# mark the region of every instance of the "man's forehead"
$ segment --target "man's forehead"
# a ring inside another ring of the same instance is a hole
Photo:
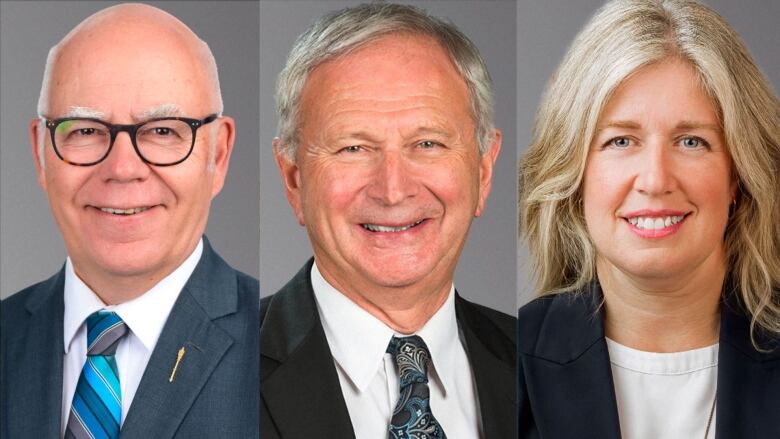
[[[61,66],[56,69],[51,80],[52,84],[47,90],[48,112],[60,114],[66,113],[75,107],[82,107],[96,110],[108,116],[132,118],[177,116],[181,113],[211,111],[212,92],[206,74],[202,73],[198,75],[186,66],[169,64],[162,59],[150,64],[146,70],[138,66],[129,66],[125,70],[122,65],[96,64],[93,70],[89,66],[97,61],[86,61],[80,66]]]
[[[360,93],[365,88],[380,87],[383,95],[390,98],[396,95],[404,95],[423,86],[432,94],[453,92],[467,94],[466,83],[447,53],[436,40],[427,36],[403,34],[394,34],[381,37],[358,47],[344,54],[319,64],[310,74],[303,89],[303,97],[310,92],[335,97],[348,95],[352,92]]]

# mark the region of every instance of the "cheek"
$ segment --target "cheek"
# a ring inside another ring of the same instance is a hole
[[[479,182],[479,166],[473,162],[466,163],[459,161],[448,160],[433,164],[427,164],[414,170],[416,177],[423,187],[446,207],[462,206],[469,209],[468,215],[473,215],[477,205],[480,187]]]
[[[53,165],[49,161],[50,165],[45,171],[46,190],[49,201],[53,208],[60,210],[75,202],[78,197],[79,191],[84,185],[88,177],[88,172],[80,172],[85,170],[75,168],[69,171]]]
[[[631,178],[626,166],[615,166],[603,160],[589,160],[586,166],[582,184],[583,208],[586,225],[592,237],[598,240],[600,235],[610,233],[616,222],[616,213],[624,203],[631,189]]]
[[[301,177],[301,199],[304,218],[307,224],[315,224],[312,220],[319,216],[343,215],[352,207],[360,190],[364,185],[368,172],[360,170],[353,166],[310,166],[303,169]]]
[[[611,191],[614,187],[613,176],[603,168],[599,162],[594,161],[587,164],[583,180],[583,207],[586,220],[590,225],[591,219],[607,212],[608,207],[612,200]]]

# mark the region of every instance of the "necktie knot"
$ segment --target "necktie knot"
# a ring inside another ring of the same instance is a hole
[[[400,385],[403,386],[413,383],[428,383],[428,378],[427,373],[430,360],[430,354],[428,349],[421,337],[415,335],[406,337],[393,337],[388,345],[387,352],[394,356],[398,369],[400,381]]]
[[[121,318],[115,312],[99,311],[90,315],[87,319],[87,338],[88,356],[94,356],[98,355],[105,356],[114,355],[118,344],[120,340],[127,332],[128,328]]]

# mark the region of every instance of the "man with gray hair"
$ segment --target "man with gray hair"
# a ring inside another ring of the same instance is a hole
[[[327,438],[510,438],[517,435],[515,393],[515,318],[466,301],[453,288],[453,274],[473,218],[482,214],[490,190],[493,168],[500,149],[501,134],[493,125],[493,100],[490,77],[476,47],[455,26],[412,6],[375,3],[348,8],[323,16],[298,38],[277,81],[277,104],[280,120],[274,150],[286,194],[299,223],[305,226],[315,255],[281,291],[261,301],[261,435],[264,439]]]
[[[224,116],[215,60],[208,47],[185,24],[162,10],[142,4],[125,4],[103,9],[83,21],[50,50],[38,105],[39,116],[31,121],[29,129],[38,178],[66,244],[68,258],[62,270],[52,277],[2,301],[0,377],[0,436],[12,438],[64,437],[69,438],[241,438],[258,436],[258,281],[229,267],[213,250],[203,235],[211,201],[223,187],[234,140],[234,119]]]

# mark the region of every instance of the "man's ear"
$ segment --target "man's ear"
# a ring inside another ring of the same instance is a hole
[[[287,145],[283,145],[279,138],[274,138],[273,145],[275,160],[279,170],[287,199],[300,225],[304,226],[305,224],[302,208],[301,195],[301,186],[300,169],[295,158],[290,158],[286,152]]]
[[[492,186],[492,176],[494,167],[501,148],[502,138],[502,132],[496,128],[493,141],[489,149],[480,156],[479,171],[479,193],[478,204],[475,213],[475,217],[481,216]]]
[[[44,121],[39,118],[32,118],[28,126],[28,129],[30,144],[39,185],[43,191],[47,191],[47,188],[45,174],[45,149],[46,131],[44,126],[43,128]],[[41,145],[45,146],[42,148],[39,146]]]
[[[221,116],[214,122],[218,123],[217,127],[216,144],[210,147],[214,148],[210,158],[211,160],[210,165],[213,171],[212,190],[211,195],[212,199],[220,192],[224,185],[235,140],[235,124],[234,119],[228,116]]]

